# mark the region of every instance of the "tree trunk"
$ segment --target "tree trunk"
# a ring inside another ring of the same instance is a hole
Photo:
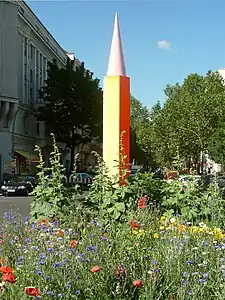
[[[70,168],[70,172],[73,172],[74,170],[75,155],[74,151],[75,153],[75,145],[71,145],[71,151],[70,155],[71,153]]]

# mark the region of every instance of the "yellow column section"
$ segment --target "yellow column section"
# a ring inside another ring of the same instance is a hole
[[[104,83],[103,106],[103,158],[106,164],[109,169],[110,176],[117,175],[119,172],[119,155],[120,133],[120,76],[108,76],[104,78]]]

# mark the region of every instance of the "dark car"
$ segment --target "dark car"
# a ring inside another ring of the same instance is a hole
[[[161,168],[158,168],[155,172],[152,177],[154,179],[161,179],[161,181],[164,177],[164,173]]]
[[[26,178],[16,177],[18,176],[13,176],[11,179],[4,183],[0,185],[0,194],[2,194],[5,196],[26,196],[33,191],[33,187],[34,187],[30,179],[31,178],[24,177]]]

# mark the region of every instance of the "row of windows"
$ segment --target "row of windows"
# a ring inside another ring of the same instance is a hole
[[[38,99],[38,93],[40,88],[44,85],[44,81],[46,80],[47,76],[47,63],[48,61],[46,57],[37,49],[31,44],[28,44],[28,40],[29,39],[25,38],[24,49],[24,58],[25,56],[24,62],[25,60],[24,67],[24,97],[25,103],[32,103],[33,101]],[[35,95],[34,92],[34,88],[35,90]]]

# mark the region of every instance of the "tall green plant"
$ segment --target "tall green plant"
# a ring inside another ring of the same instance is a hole
[[[53,150],[49,159],[50,167],[46,167],[44,162],[42,153],[40,147],[36,146],[36,151],[39,151],[40,162],[38,167],[39,171],[37,175],[38,177],[38,184],[33,193],[34,197],[31,206],[31,216],[36,219],[39,218],[54,218],[63,217],[69,211],[71,204],[71,199],[73,200],[77,193],[78,189],[77,185],[75,185],[72,195],[68,191],[68,186],[66,189],[65,183],[64,168],[60,161],[61,155],[58,147],[56,143],[55,136],[51,133],[53,141]],[[72,175],[75,176],[75,173]]]

